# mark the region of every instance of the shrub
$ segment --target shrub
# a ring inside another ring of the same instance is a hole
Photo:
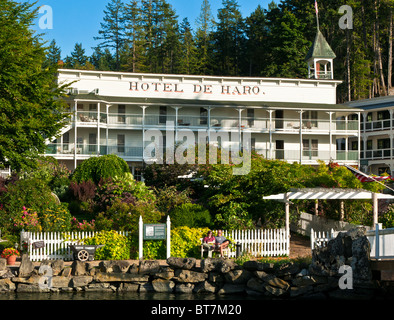
[[[95,259],[100,260],[125,260],[130,259],[130,243],[129,239],[125,236],[119,234],[115,231],[111,230],[112,231],[102,231],[90,238],[85,238],[84,243],[88,245],[104,245],[104,247],[98,248],[95,253]]]
[[[181,258],[191,257],[200,258],[201,256],[200,251],[201,239],[206,235],[209,229],[207,228],[191,228],[183,226],[184,227],[172,228],[171,231],[171,256],[176,257],[183,257]],[[166,241],[160,240],[155,241],[144,241],[143,248],[143,254],[145,259],[166,259]],[[132,248],[134,249],[133,253],[135,260],[138,256],[138,237],[135,236],[132,240]]]
[[[135,181],[131,173],[126,173],[125,175],[107,179],[100,182],[97,191],[97,195],[95,200],[99,210],[107,210],[118,199],[124,203],[135,204],[139,200],[147,201],[152,203],[156,201],[156,198],[153,191],[148,188],[143,182]]]
[[[14,217],[13,218],[13,222],[14,230],[18,232],[20,232],[23,228],[25,231],[34,232],[41,232],[42,229],[39,220],[37,213],[37,212],[34,211],[23,206],[21,214]]]
[[[71,227],[71,221],[72,217],[68,209],[66,204],[60,204],[44,210],[41,218],[43,230],[46,232],[53,232],[70,231]]]
[[[0,217],[0,223],[3,228],[10,230],[13,228],[12,223],[12,217],[20,216],[22,208],[24,206],[36,212],[39,217],[48,208],[55,206],[58,202],[51,192],[50,188],[42,181],[38,179],[21,179],[7,185],[7,191],[0,196],[0,202],[3,206],[3,213]]]
[[[89,222],[85,220],[84,220],[81,222],[78,221],[76,217],[73,217],[71,220],[71,231],[95,231],[95,220],[92,220]]]
[[[72,180],[78,182],[92,180],[97,186],[101,179],[105,179],[111,177],[122,176],[126,173],[131,172],[125,160],[115,155],[105,155],[98,157],[92,157],[88,159],[83,161],[75,170],[72,176]]]
[[[201,205],[189,203],[185,203],[176,207],[171,211],[170,215],[172,224],[174,227],[183,226],[187,226],[191,228],[202,227],[209,227],[211,222],[211,217],[209,211],[201,206]]]
[[[96,218],[96,225],[98,229],[105,230],[113,229],[116,230],[136,232],[138,229],[139,218],[141,215],[145,223],[156,223],[161,219],[162,215],[159,211],[157,211],[154,204],[146,201],[139,200],[134,203],[135,204],[123,202],[118,198],[111,207],[106,211],[99,214]]]

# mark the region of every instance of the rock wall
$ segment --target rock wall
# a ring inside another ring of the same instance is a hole
[[[196,268],[196,258],[168,258],[166,266],[161,266],[158,261],[141,261],[137,264],[129,261],[101,261],[97,267],[91,262],[74,261],[71,266],[65,266],[62,260],[44,261],[36,269],[26,256],[22,256],[22,261],[18,270],[13,270],[6,266],[4,259],[0,259],[0,292],[59,292],[68,291],[152,292],[203,294],[243,294],[268,297],[278,297],[286,299],[309,298],[325,299],[330,298],[369,298],[382,294],[377,282],[372,279],[369,263],[369,245],[363,229],[356,229],[345,233],[341,233],[324,248],[314,250],[311,264],[296,263],[292,262],[278,265],[256,261],[247,261],[241,267],[232,260],[220,258],[209,258],[202,260],[200,266]],[[350,266],[352,273],[341,274],[341,266]],[[351,289],[341,289],[340,282],[353,285]],[[347,276],[345,281],[342,276]]]

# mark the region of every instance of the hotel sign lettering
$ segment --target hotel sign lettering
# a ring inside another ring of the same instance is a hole
[[[180,83],[158,82],[146,82],[132,81],[130,83],[129,90],[133,92],[140,93],[155,93],[192,94],[204,94],[209,95],[213,94],[232,95],[239,95],[256,96],[264,93],[259,86],[255,85],[229,85],[223,84],[219,85],[215,84],[200,84]]]

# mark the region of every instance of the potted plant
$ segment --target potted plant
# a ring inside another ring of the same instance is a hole
[[[7,248],[5,249],[4,249],[1,255],[1,257],[7,259],[7,264],[10,265],[14,265],[16,260],[16,257],[20,255],[18,250],[14,248]]]

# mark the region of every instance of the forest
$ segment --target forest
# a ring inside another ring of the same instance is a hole
[[[317,29],[316,13],[314,1],[292,0],[282,0],[277,3],[273,1],[265,9],[260,5],[247,17],[242,16],[239,5],[236,0],[222,0],[222,6],[215,14],[211,9],[209,0],[202,0],[201,10],[195,22],[191,22],[186,18],[180,21],[175,9],[165,0],[110,0],[104,11],[100,29],[95,38],[97,44],[91,57],[86,55],[83,43],[76,43],[73,51],[69,56],[61,57],[61,49],[53,39],[46,58],[49,63],[60,63],[63,68],[144,73],[196,74],[201,75],[306,78],[307,72],[305,57],[314,39]],[[351,8],[351,12],[344,12],[339,9],[345,2],[337,0],[318,1],[319,28],[336,54],[334,65],[334,78],[344,82],[338,87],[337,102],[342,103],[348,101],[388,95],[392,89],[393,29],[393,0],[348,0],[346,4]],[[339,26],[339,20],[346,14],[352,18],[345,28]]]

